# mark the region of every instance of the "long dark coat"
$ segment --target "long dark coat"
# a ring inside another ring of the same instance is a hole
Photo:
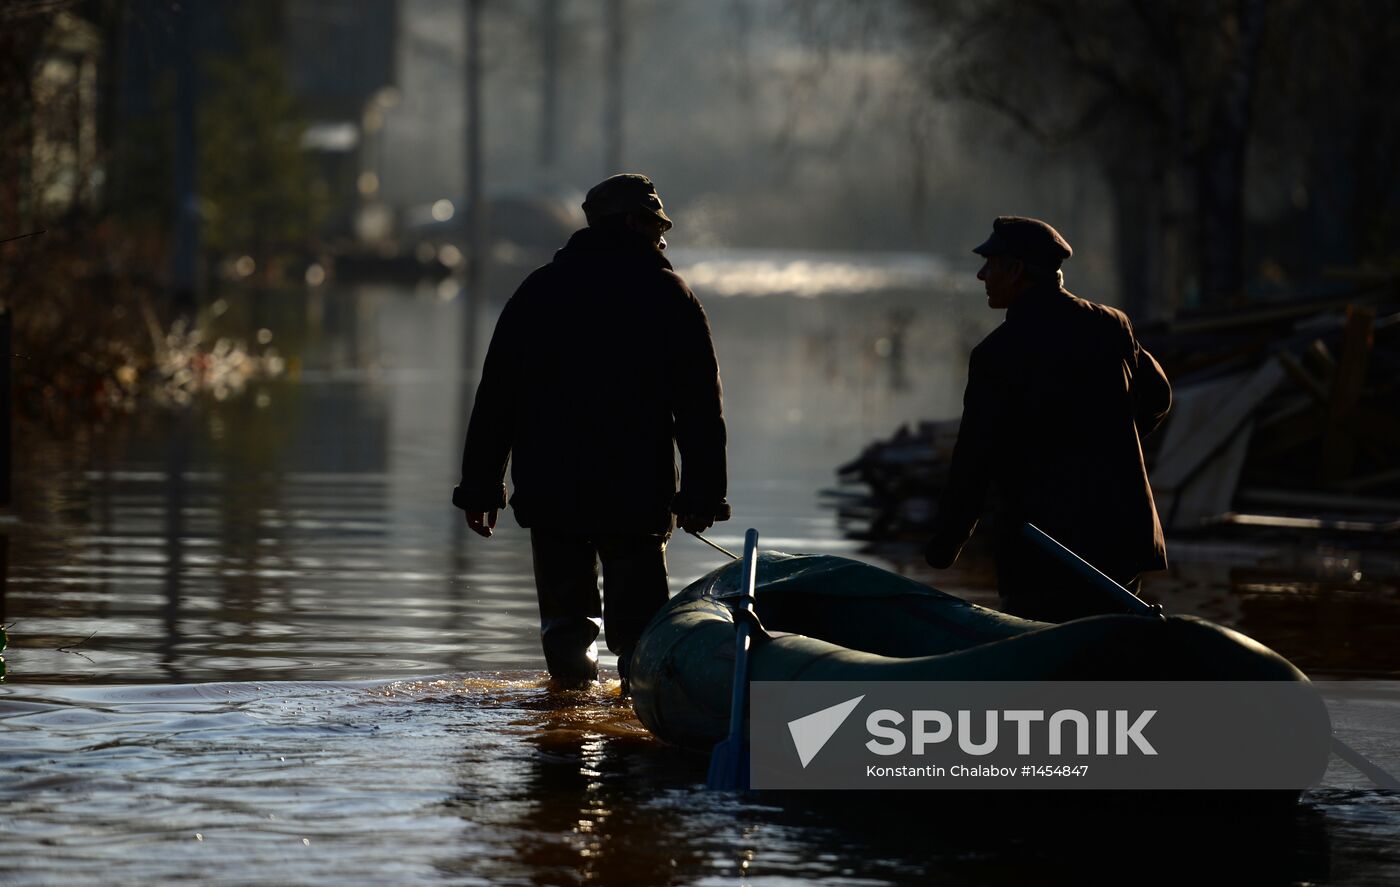
[[[588,531],[659,533],[669,531],[672,513],[729,517],[726,495],[726,436],[720,379],[708,322],[702,306],[661,253],[645,244],[587,227],[575,233],[553,261],[530,274],[504,308],[494,332],[475,399],[464,449],[461,482],[452,494],[455,506],[479,513],[506,506],[505,470],[510,459],[513,491],[508,501],[521,526]],[[683,475],[676,470],[675,448],[681,455]]]
[[[1023,521],[1035,524],[1105,573],[1121,581],[1166,566],[1165,545],[1143,461],[1141,440],[1163,421],[1171,405],[1171,386],[1157,361],[1137,342],[1128,318],[1121,311],[1078,298],[1061,287],[1043,286],[1022,293],[1008,310],[1005,320],[972,351],[962,420],[951,466],[951,482],[940,502],[935,532],[925,552],[932,566],[949,567],[974,530],[989,494],[995,494],[999,573],[1003,552],[1017,550],[1011,538]]]

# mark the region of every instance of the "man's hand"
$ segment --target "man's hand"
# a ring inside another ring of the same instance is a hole
[[[496,508],[486,513],[466,512],[466,520],[471,530],[481,536],[489,539],[497,522],[498,512]]]
[[[714,520],[712,516],[707,516],[695,514],[689,515],[678,515],[678,523],[685,532],[692,534],[697,534],[713,526]]]

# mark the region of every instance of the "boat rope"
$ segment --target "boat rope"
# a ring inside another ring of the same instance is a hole
[[[47,233],[46,229],[41,229],[27,233],[0,239],[0,244],[6,243],[23,239],[40,235]]]
[[[738,560],[739,556],[725,548],[715,543],[704,536],[699,532],[694,532],[690,534],[707,545],[722,553],[732,559]]]

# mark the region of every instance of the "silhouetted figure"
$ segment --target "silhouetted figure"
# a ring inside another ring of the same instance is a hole
[[[1085,588],[1062,566],[1022,540],[1019,525],[1030,521],[1115,580],[1136,592],[1141,572],[1166,568],[1164,539],[1145,470],[1140,440],[1161,424],[1171,406],[1171,386],[1157,361],[1136,341],[1129,318],[1121,311],[1078,298],[1064,288],[1060,265],[1073,251],[1053,227],[1033,218],[999,217],[990,238],[973,251],[987,260],[979,272],[990,308],[1007,311],[1004,322],[972,350],[960,430],[951,465],[950,483],[942,498],[925,558],[934,568],[949,568],[974,530],[990,496],[995,499],[994,552],[1003,611],[1024,617],[1058,622],[1119,608]]]
[[[590,189],[583,207],[588,221],[547,264],[530,274],[504,308],[490,344],[467,432],[461,482],[452,494],[472,530],[488,538],[507,499],[504,478],[509,458],[514,491],[509,500],[520,526],[530,529],[545,656],[550,676],[564,685],[597,679],[597,634],[605,618],[608,647],[617,654],[625,692],[632,648],[652,615],[668,598],[665,549],[677,515],[684,530],[696,533],[731,515],[726,499],[726,438],[720,378],[707,318],[700,303],[662,254],[671,223],[649,178],[623,173]],[[604,591],[600,608],[597,560],[601,559]],[[679,449],[683,474],[676,472],[675,448]]]

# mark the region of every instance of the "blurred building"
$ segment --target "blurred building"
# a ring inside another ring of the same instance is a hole
[[[998,213],[1047,217],[1074,242],[1070,287],[1099,300],[1123,303],[1125,290],[1177,291],[1158,305],[1190,304],[1186,268],[1197,224],[1184,180],[1166,182],[1180,198],[1164,211],[1114,181],[1091,151],[1045,144],[939,78],[938,60],[957,49],[937,40],[951,16],[908,1],[861,5],[831,0],[516,0],[480,3],[482,204],[494,255],[547,250],[581,222],[582,192],[606,175],[629,169],[651,174],[678,223],[670,241],[678,249],[920,251],[949,257],[955,273],[973,275],[977,264],[967,251]],[[301,228],[277,233],[285,251],[339,249],[393,254],[415,271],[417,255],[454,268],[468,246],[466,2],[457,0],[125,0],[75,6],[51,17],[34,88],[52,114],[20,142],[33,152],[44,200],[63,202],[107,191],[118,207],[168,227],[199,202],[206,253],[231,240],[258,240],[266,226],[221,235],[218,222],[252,215],[244,182],[273,180],[281,202],[255,208],[266,219],[302,216]],[[1253,297],[1285,297],[1323,278],[1330,267],[1392,257],[1400,198],[1390,159],[1400,129],[1386,113],[1394,74],[1384,65],[1398,24],[1369,6],[1335,14],[1269,3],[1270,14],[1317,16],[1337,37],[1317,45],[1272,29],[1248,160],[1245,250]],[[1126,230],[1154,212],[1171,225],[1176,252],[1143,260]],[[224,144],[198,149],[194,127],[222,114]],[[1121,267],[1146,267],[1140,287],[1125,285]],[[6,207],[19,207],[8,175],[0,178]],[[1281,62],[1305,50],[1317,55],[1307,66]],[[1018,69],[994,61],[986,62],[1017,83]],[[1337,49],[1354,36],[1364,52]],[[294,151],[281,140],[295,130]]]
[[[324,232],[332,236],[351,235],[363,207],[368,206],[372,218],[378,203],[378,170],[385,111],[394,105],[398,40],[398,3],[394,0],[284,0],[283,52],[291,85],[306,114],[307,126],[301,144],[315,159],[315,167],[326,188],[329,204]]]

